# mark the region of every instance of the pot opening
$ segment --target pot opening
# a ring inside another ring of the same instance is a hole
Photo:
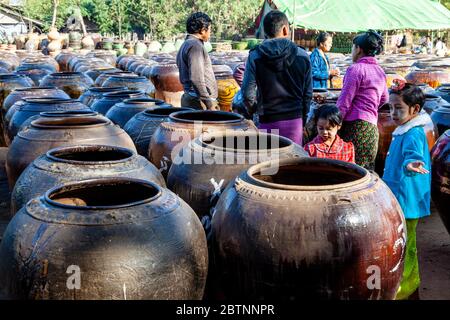
[[[68,111],[54,111],[40,112],[39,116],[51,118],[66,117],[80,117],[93,116],[97,116],[98,112],[91,111],[87,110],[72,110]]]
[[[360,183],[358,181],[369,176],[368,170],[353,164],[335,160],[311,158],[296,158],[298,159],[281,160],[279,164],[279,168],[273,172],[263,170],[271,167],[266,163],[256,165],[249,169],[248,173],[251,179],[253,179],[259,184],[266,185],[282,189],[306,189],[310,188],[315,189],[327,189],[347,186],[350,184]]]
[[[121,162],[130,158],[133,156],[133,152],[129,149],[111,146],[91,145],[93,146],[79,146],[59,148],[51,150],[47,152],[47,157],[55,161],[61,162],[74,163],[80,162],[97,164],[99,162]]]
[[[103,97],[108,98],[129,98],[143,96],[144,94],[145,93],[139,90],[122,90],[124,91],[111,92],[103,94]]]
[[[67,77],[76,76],[80,76],[83,74],[80,72],[59,72],[57,73],[52,73],[51,76],[56,77]]]
[[[173,113],[183,111],[187,111],[192,110],[188,108],[170,107],[159,107],[152,109],[148,109],[144,111],[145,113],[146,114],[152,116],[161,116],[166,117]]]
[[[40,118],[35,120],[31,122],[31,126],[40,128],[55,129],[63,128],[80,127],[94,126],[103,125],[107,125],[109,122],[109,120],[95,117],[90,117],[86,116],[82,117],[65,117],[61,116],[56,118]]]
[[[156,105],[156,101],[154,99],[146,98],[130,98],[132,99],[127,99],[122,102],[125,104],[144,104],[142,105],[152,106]]]
[[[293,143],[289,140],[281,136],[270,134],[241,134],[238,133],[230,135],[205,136],[200,138],[204,147],[209,147],[215,149],[228,150],[245,151],[249,152],[261,150],[277,150],[291,146]]]
[[[125,87],[92,87],[94,88],[90,88],[89,91],[93,92],[108,93],[118,91],[123,91],[128,89]]]
[[[33,91],[50,90],[57,90],[57,88],[55,87],[50,86],[46,86],[44,87],[40,87],[22,88],[18,88],[13,91],[24,92]]]
[[[152,201],[161,194],[161,190],[155,184],[140,180],[121,178],[110,179],[106,178],[68,184],[69,185],[54,188],[48,191],[45,196],[45,200],[53,205],[66,208],[75,207],[79,209],[108,209],[128,207]]]
[[[229,112],[217,111],[181,111],[183,112],[178,112],[171,115],[170,114],[170,118],[178,122],[189,122],[191,123],[195,121],[213,122],[226,123],[231,123],[238,122],[242,121],[243,117],[237,114]]]

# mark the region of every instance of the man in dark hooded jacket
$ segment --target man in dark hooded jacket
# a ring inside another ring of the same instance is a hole
[[[259,120],[259,129],[264,130],[284,136],[301,145],[303,132],[303,124],[306,120],[312,97],[312,77],[310,60],[307,52],[289,40],[290,33],[288,20],[285,14],[277,10],[273,10],[264,17],[264,29],[266,36],[266,40],[250,52],[247,62],[241,90],[245,105],[250,113],[258,112]]]

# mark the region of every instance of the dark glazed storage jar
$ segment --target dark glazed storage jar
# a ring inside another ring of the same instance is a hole
[[[0,299],[91,300],[99,299],[110,300],[152,300],[198,300],[202,298],[206,279],[208,259],[206,240],[201,224],[191,208],[170,191],[151,182],[126,178],[105,178],[67,184],[49,190],[43,197],[35,198],[17,213],[8,226],[0,246]],[[77,288],[76,271],[80,276],[79,290]]]
[[[96,178],[119,177],[135,178],[154,182],[160,186],[165,187],[165,183],[163,178],[159,171],[148,160],[129,149],[113,146],[91,145],[80,145],[78,146],[60,147],[48,151],[46,154],[39,157],[22,173],[13,190],[11,204],[11,212],[13,215],[30,200],[45,193],[45,191],[62,184]]]
[[[394,299],[402,277],[406,239],[406,226],[403,213],[395,197],[381,179],[356,165],[334,160],[310,158],[280,160],[278,171],[271,170],[276,164],[269,162],[258,164],[245,171],[228,186],[217,204],[212,222],[212,238],[211,247],[216,294],[226,299],[271,299],[284,300],[307,299]],[[374,272],[380,275],[380,286],[370,286]]]

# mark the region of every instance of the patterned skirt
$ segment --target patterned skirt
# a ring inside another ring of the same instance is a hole
[[[341,130],[339,131],[339,135],[344,141],[353,143],[355,148],[355,163],[371,171],[375,170],[375,163],[378,147],[379,134],[377,126],[364,120],[356,120],[354,121],[344,121]]]

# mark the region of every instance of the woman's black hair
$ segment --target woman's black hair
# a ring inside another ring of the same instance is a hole
[[[370,30],[362,34],[356,36],[353,40],[353,44],[354,44],[362,49],[365,55],[370,56],[374,56],[379,54],[383,51],[384,47],[383,43],[384,41],[383,37],[380,34],[373,30]]]
[[[338,108],[335,104],[324,104],[314,111],[314,121],[317,125],[317,123],[319,119],[323,119],[328,120],[329,124],[333,126],[333,127],[338,126],[342,126],[343,119],[339,109]]]
[[[199,33],[203,30],[207,30],[212,23],[212,21],[208,15],[202,12],[195,12],[188,17],[186,24],[186,29],[189,34],[194,34]]]
[[[402,99],[408,106],[412,107],[416,104],[420,106],[419,112],[421,110],[422,110],[426,98],[424,93],[422,89],[415,85],[410,83],[406,83],[404,87],[400,90],[390,90],[390,94],[395,94],[399,95]]]
[[[317,38],[316,43],[317,41],[317,47],[319,47],[322,43],[326,42],[326,41],[330,36],[331,38],[331,34],[330,34],[326,32],[321,32]]]

